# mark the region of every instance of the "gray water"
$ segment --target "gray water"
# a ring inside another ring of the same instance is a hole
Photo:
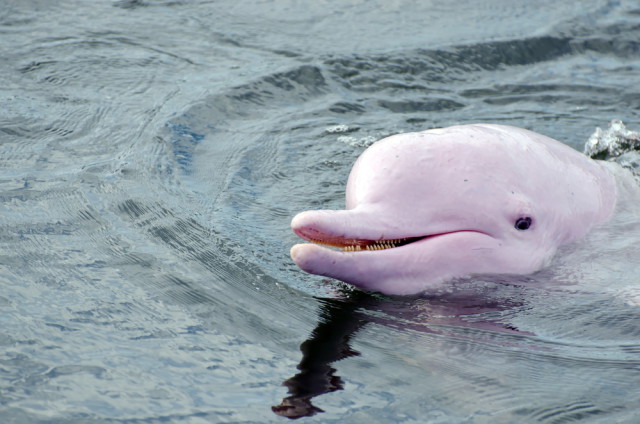
[[[337,282],[303,274],[289,260],[288,248],[297,241],[288,224],[295,212],[317,208],[342,208],[346,177],[354,159],[373,141],[394,133],[472,122],[491,122],[526,127],[580,148],[596,127],[620,118],[630,129],[640,129],[640,7],[635,1],[464,1],[452,2],[368,1],[156,1],[4,0],[0,9],[0,417],[1,423],[240,423],[289,422],[279,415],[308,416],[303,422],[501,423],[636,422],[640,419],[640,302],[637,192],[621,188],[623,202],[616,219],[576,246],[566,247],[549,269],[521,279],[479,278],[452,283],[451,289],[414,298],[387,298],[351,292]]]

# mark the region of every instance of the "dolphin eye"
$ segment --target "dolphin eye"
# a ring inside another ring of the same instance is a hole
[[[529,217],[521,217],[516,220],[515,224],[515,228],[522,231],[529,229],[533,220]]]

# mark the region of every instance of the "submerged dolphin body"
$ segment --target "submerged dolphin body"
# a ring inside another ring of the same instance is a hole
[[[604,163],[590,159],[558,141],[530,131],[510,126],[475,124],[395,135],[373,144],[358,158],[350,174],[346,191],[346,210],[324,210],[303,212],[294,217],[290,226],[298,236],[313,243],[297,244],[291,250],[292,259],[304,271],[341,280],[365,290],[394,294],[415,294],[440,285],[450,279],[477,274],[528,274],[543,268],[550,260],[559,246],[580,239],[595,225],[611,218],[616,202],[616,181]]]

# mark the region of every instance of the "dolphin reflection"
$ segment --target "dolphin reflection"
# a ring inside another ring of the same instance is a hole
[[[349,347],[350,338],[370,320],[363,314],[358,314],[357,310],[374,301],[373,296],[363,293],[355,293],[347,299],[317,299],[322,304],[318,324],[309,337],[300,347],[303,357],[298,366],[299,373],[283,382],[288,389],[289,395],[283,399],[280,405],[273,406],[272,410],[278,415],[294,419],[314,415],[323,410],[310,403],[313,397],[343,389],[343,382],[339,376],[334,375],[336,369],[330,365],[334,362],[360,354]]]
[[[392,298],[359,291],[343,293],[343,298],[335,299],[317,298],[321,306],[318,323],[307,340],[300,345],[302,358],[297,368],[299,372],[282,383],[288,388],[288,394],[279,405],[272,406],[272,411],[277,415],[293,419],[311,416],[324,411],[312,404],[312,398],[343,389],[343,383],[332,364],[343,359],[361,355],[350,347],[350,341],[358,331],[370,322],[396,327],[402,330],[411,330],[439,334],[447,333],[451,326],[480,330],[522,334],[529,334],[507,324],[474,319],[468,320],[469,316],[485,312],[500,311],[522,306],[520,302],[510,299],[484,299],[473,296],[449,294],[436,296],[416,298]]]

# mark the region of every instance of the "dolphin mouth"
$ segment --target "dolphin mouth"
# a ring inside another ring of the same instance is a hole
[[[335,248],[345,252],[374,251],[386,250],[399,247],[405,246],[415,242],[436,236],[437,235],[428,235],[413,237],[407,237],[388,239],[380,239],[374,240],[370,239],[347,237],[324,233],[314,228],[298,228],[294,230],[298,236],[311,243],[322,246]]]
[[[325,240],[316,238],[312,238],[302,237],[306,240],[312,243],[337,248],[346,252],[371,251],[385,250],[404,246],[430,237],[432,236],[423,236],[421,237],[413,237],[384,240],[373,240],[348,238],[342,239],[333,237],[329,240]]]
[[[386,251],[416,244],[420,244],[425,241],[459,233],[479,233],[487,236],[491,235],[475,229],[435,229],[436,231],[420,234],[420,230],[414,232],[398,230],[384,221],[373,219],[367,214],[358,216],[350,210],[342,211],[328,211],[309,211],[298,214],[292,221],[291,226],[296,235],[313,245],[339,253],[349,253]]]

